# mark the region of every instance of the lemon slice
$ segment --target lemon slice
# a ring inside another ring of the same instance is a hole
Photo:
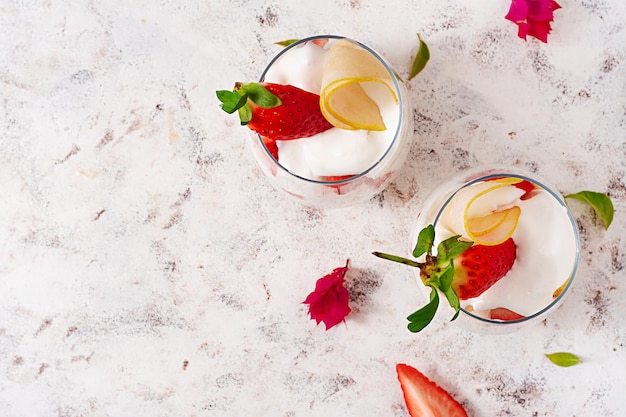
[[[554,299],[558,298],[560,295],[565,289],[570,280],[570,278],[568,278],[561,286],[554,291],[552,296],[553,298]]]
[[[507,187],[520,181],[515,178],[508,178],[484,183],[489,185],[483,187],[466,202],[463,217],[464,228],[467,235],[475,243],[488,246],[497,245],[507,240],[515,231],[521,212],[520,207],[515,205],[509,207],[505,205],[511,205],[513,195],[520,193],[520,190],[512,190]],[[508,196],[510,192],[515,193]],[[500,207],[501,203],[505,207]]]
[[[487,235],[496,230],[506,221],[511,217],[511,210],[518,209],[520,208],[516,206],[506,210],[494,212],[491,214],[486,216],[467,219],[466,225],[467,229],[471,231],[474,236],[482,236]]]
[[[521,210],[518,205],[511,208],[497,212],[485,217],[468,219],[466,221],[466,230],[470,238],[476,243],[489,246],[499,244],[507,240],[513,233],[517,225]]]
[[[322,113],[329,122],[339,128],[352,130],[361,129],[381,131],[386,129],[378,104],[367,94],[363,86],[367,83],[375,83],[385,85],[395,102],[399,100],[390,74],[385,67],[372,53],[348,40],[341,39],[334,42],[329,49],[322,77],[322,87],[320,97],[320,108]]]

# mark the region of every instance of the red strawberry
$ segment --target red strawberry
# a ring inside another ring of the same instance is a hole
[[[519,182],[512,185],[526,192],[519,198],[523,200],[529,198],[530,193],[537,188],[533,183],[527,180],[523,180]],[[501,179],[505,177],[494,177],[486,180],[487,181],[491,181]]]
[[[536,189],[535,185],[529,181],[528,180],[524,180],[520,182],[515,184],[514,185],[514,186],[526,192],[520,197],[523,200],[527,198],[532,191]]]
[[[331,184],[325,185],[335,190],[338,195],[345,194],[356,186],[353,182],[351,183],[345,183]],[[326,182],[336,182],[346,180],[355,176],[356,175],[341,175],[337,176],[322,176],[319,180]]]
[[[461,300],[477,297],[501,279],[512,267],[516,257],[516,245],[511,237],[504,242],[500,244],[492,246],[478,245],[473,245],[467,249],[460,255],[454,259],[454,278],[451,286]]]
[[[476,244],[463,239],[458,235],[452,236],[438,243],[436,256],[432,252],[435,241],[435,228],[431,223],[419,232],[417,242],[412,254],[415,259],[423,258],[424,262],[380,252],[372,252],[375,256],[414,267],[419,268],[422,283],[431,289],[430,302],[407,317],[409,321],[408,327],[411,332],[419,332],[431,323],[438,309],[440,297],[439,293],[443,293],[450,306],[456,311],[451,320],[456,320],[460,312],[460,300],[477,297],[501,279],[513,266],[516,256],[516,245],[511,237],[501,244],[489,246]]]
[[[275,140],[269,138],[262,135],[262,139],[264,144],[268,151],[272,156],[275,160],[278,160],[278,147]]]
[[[490,319],[494,320],[498,320],[507,321],[523,319],[525,316],[519,314],[513,311],[502,307],[498,307],[500,308],[495,308],[490,310]]]
[[[398,377],[408,411],[411,417],[468,417],[467,413],[461,405],[447,392],[425,376],[415,368],[405,364],[397,364],[396,369]]]
[[[322,181],[329,182],[336,182],[345,180],[353,177],[355,175],[339,175],[337,176],[324,176],[320,178]]]
[[[239,112],[241,123],[262,136],[275,140],[290,140],[312,136],[330,129],[332,125],[325,119],[320,110],[319,101],[319,95],[306,91],[291,85],[285,85],[270,83],[236,83],[233,91],[222,90],[215,92],[222,103],[222,109],[228,113]]]

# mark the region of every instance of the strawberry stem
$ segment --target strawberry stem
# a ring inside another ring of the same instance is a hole
[[[413,267],[420,268],[425,264],[423,264],[403,257],[380,252],[372,252],[372,254],[380,258],[392,261]]]

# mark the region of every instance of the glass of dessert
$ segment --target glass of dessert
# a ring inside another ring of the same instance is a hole
[[[561,195],[551,186],[534,174],[508,167],[490,167],[476,169],[462,173],[441,184],[432,191],[423,204],[414,228],[411,245],[413,259],[403,258],[377,253],[381,257],[415,266],[417,279],[429,303],[408,317],[410,330],[419,331],[435,317],[445,320],[453,320],[465,329],[482,333],[499,334],[513,331],[541,321],[560,304],[572,283],[578,265],[580,248],[577,224]],[[439,303],[440,298],[449,301]]]
[[[236,84],[234,89],[247,104],[237,108],[241,119],[252,131],[251,148],[256,160],[272,185],[306,205],[323,208],[344,207],[368,200],[381,191],[391,182],[405,161],[413,131],[411,113],[405,88],[385,59],[369,47],[358,42],[341,36],[325,35],[303,39],[290,44],[273,58],[262,74],[258,83]]]

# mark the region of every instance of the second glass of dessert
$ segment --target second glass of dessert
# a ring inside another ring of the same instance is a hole
[[[438,186],[426,200],[418,217],[413,238],[417,240],[418,233],[431,224],[434,230],[434,248],[447,239],[473,242],[452,260],[453,270],[450,287],[458,298],[459,315],[457,322],[466,329],[487,333],[506,333],[542,320],[561,303],[573,280],[579,260],[579,239],[576,222],[560,194],[535,175],[518,169],[499,167],[495,168],[480,168],[461,174]],[[449,320],[454,314],[454,308],[447,309],[447,303],[442,303],[439,315]],[[422,283],[424,278],[421,272],[417,278]]]
[[[248,108],[239,111],[253,132],[251,146],[255,157],[271,184],[306,205],[323,208],[342,207],[365,201],[382,191],[393,179],[405,161],[412,132],[412,118],[404,86],[386,61],[372,49],[356,41],[344,37],[327,35],[302,39],[287,46],[269,64],[261,76],[259,82],[235,86],[235,91],[247,96]],[[278,103],[263,103],[265,92],[257,94],[258,85],[280,99]]]

